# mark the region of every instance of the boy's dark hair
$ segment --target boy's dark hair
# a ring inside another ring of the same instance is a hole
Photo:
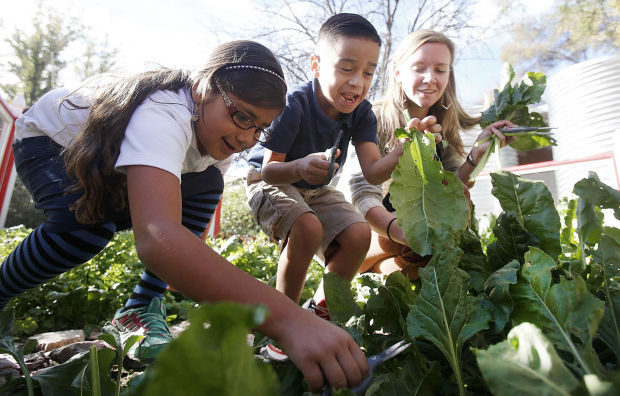
[[[358,14],[348,13],[339,13],[327,19],[320,28],[318,37],[317,44],[326,41],[330,42],[339,37],[362,38],[368,39],[381,45],[381,38],[372,24],[366,19]]]

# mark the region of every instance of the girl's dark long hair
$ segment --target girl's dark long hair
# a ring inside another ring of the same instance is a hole
[[[271,51],[262,45],[251,41],[234,41],[217,46],[211,54],[207,64],[191,73],[181,70],[163,69],[141,73],[127,77],[117,77],[98,87],[97,93],[89,105],[90,113],[82,131],[65,151],[65,163],[67,172],[76,182],[72,190],[82,192],[81,197],[72,205],[77,220],[86,224],[101,222],[110,215],[125,208],[127,204],[126,176],[114,169],[126,128],[136,108],[150,95],[156,91],[165,90],[177,91],[183,88],[195,89],[202,101],[210,93],[215,91],[215,78],[219,81],[223,89],[241,99],[260,107],[280,110],[285,106],[286,86],[284,80],[270,73],[250,68],[226,70],[226,66],[235,64],[258,66],[272,71],[279,76],[284,76],[279,63]],[[79,109],[73,102],[71,93],[64,100],[62,104]]]

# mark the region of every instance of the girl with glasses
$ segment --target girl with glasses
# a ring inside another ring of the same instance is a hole
[[[16,121],[16,135],[13,147],[17,172],[32,195],[36,206],[44,210],[46,218],[4,261],[0,273],[0,307],[4,307],[13,297],[89,260],[105,247],[116,231],[133,228],[137,252],[146,269],[128,301],[116,314],[111,324],[120,330],[142,332],[144,336],[134,352],[138,359],[151,361],[171,339],[161,298],[168,285],[196,301],[232,301],[249,304],[264,303],[271,313],[258,330],[278,341],[304,374],[313,389],[321,389],[324,374],[331,384],[357,384],[368,370],[363,353],[347,333],[302,309],[285,296],[235,267],[206,245],[200,238],[213,214],[223,190],[222,163],[232,155],[254,146],[258,140],[265,139],[264,130],[285,106],[286,85],[279,62],[266,47],[252,41],[234,41],[216,47],[203,67],[193,72],[165,69],[125,77],[101,76],[85,81],[77,90],[56,89],[46,94]],[[330,341],[312,342],[320,332]]]

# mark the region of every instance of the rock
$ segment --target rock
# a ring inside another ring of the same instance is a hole
[[[74,343],[84,341],[84,332],[81,330],[66,330],[62,331],[43,333],[30,337],[36,340],[38,345],[34,350],[47,352],[60,347]]]
[[[60,364],[64,363],[74,356],[81,353],[87,352],[91,346],[95,345],[98,351],[103,348],[112,348],[102,341],[98,340],[96,341],[87,341],[79,342],[67,345],[53,350],[49,352],[49,358]]]

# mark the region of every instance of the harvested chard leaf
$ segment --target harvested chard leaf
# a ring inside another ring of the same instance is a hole
[[[411,134],[411,140],[403,144],[403,153],[392,175],[393,182],[390,187],[390,200],[398,215],[398,224],[403,230],[411,248],[417,253],[422,256],[433,254],[439,234],[444,233],[459,235],[466,229],[469,219],[469,205],[464,193],[464,186],[454,173],[444,170],[440,161],[433,159],[436,153],[434,137],[429,133],[424,135],[415,129]]]
[[[494,103],[481,114],[480,125],[482,129],[499,120],[507,120],[521,126],[531,126],[542,127],[546,126],[540,114],[535,112],[530,112],[528,106],[540,101],[546,87],[546,76],[541,73],[527,72],[521,82],[513,86],[512,82],[515,76],[514,70],[510,64],[504,64],[502,72],[503,78],[506,82],[502,91],[494,90]],[[539,130],[506,135],[511,136],[518,136],[516,140],[510,144],[515,149],[521,151],[532,150],[552,145],[556,145],[556,141],[550,133],[541,133]],[[496,150],[499,158],[499,138],[493,135],[491,144],[479,161],[470,177],[470,181],[474,180],[487,163],[490,153]]]

